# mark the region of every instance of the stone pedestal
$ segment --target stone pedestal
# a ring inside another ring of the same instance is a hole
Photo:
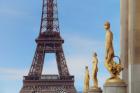
[[[127,85],[123,82],[108,82],[104,84],[104,93],[127,93]]]
[[[101,88],[96,88],[92,87],[90,88],[88,93],[102,93],[102,92]]]

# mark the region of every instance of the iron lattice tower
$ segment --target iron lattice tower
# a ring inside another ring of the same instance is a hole
[[[28,74],[28,76],[24,76],[23,85],[22,89],[21,89],[20,93],[76,93],[76,91],[74,85],[74,76],[71,76],[68,70],[68,68],[66,62],[66,61],[63,50],[62,45],[64,42],[64,41],[60,35],[59,23],[58,19],[57,0],[43,0],[42,14],[41,21],[40,32],[38,38],[36,39],[37,47],[35,53],[30,70]],[[55,53],[56,57],[57,64],[59,75],[42,75],[43,66],[44,62],[45,54],[48,53]]]

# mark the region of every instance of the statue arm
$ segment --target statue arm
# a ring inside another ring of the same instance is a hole
[[[109,50],[110,49],[106,46],[105,58],[107,59]]]

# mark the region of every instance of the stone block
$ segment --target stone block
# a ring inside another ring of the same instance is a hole
[[[127,93],[127,85],[123,82],[118,82],[120,83],[116,82],[113,83],[114,82],[112,82],[110,83],[105,83],[104,86],[104,93]]]
[[[102,89],[100,88],[96,88],[92,87],[90,88],[88,93],[102,93]]]

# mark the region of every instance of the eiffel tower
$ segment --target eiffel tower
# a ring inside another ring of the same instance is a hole
[[[62,45],[64,42],[64,41],[60,35],[59,25],[58,16],[57,4],[57,0],[43,0],[42,14],[41,21],[40,32],[38,38],[35,40],[37,44],[37,47],[35,53],[30,70],[27,76],[24,76],[23,82],[23,86],[21,90],[20,89],[20,93],[76,93],[76,90],[74,86],[74,76],[70,75],[66,62],[66,61],[63,50]],[[55,53],[58,70],[58,75],[53,75],[55,74],[49,75],[43,75],[42,73],[45,55],[47,53]]]

